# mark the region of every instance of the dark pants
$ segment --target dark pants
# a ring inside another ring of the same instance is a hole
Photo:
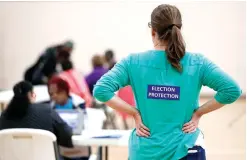
[[[73,158],[61,157],[60,160],[89,160],[90,156],[89,157],[85,157]],[[91,151],[92,153],[91,148],[91,147],[88,147],[89,155],[91,155]]]
[[[198,146],[194,146],[193,148],[189,149],[189,151],[191,150],[195,150],[198,152],[194,153],[187,153],[189,154],[185,157],[179,160],[206,160],[206,156],[205,151],[202,147]]]

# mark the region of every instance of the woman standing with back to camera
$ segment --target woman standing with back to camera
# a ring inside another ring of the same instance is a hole
[[[197,141],[201,134],[198,125],[200,118],[204,115],[220,108],[226,104],[234,103],[241,95],[241,90],[236,82],[216,65],[201,54],[193,54],[186,51],[182,35],[180,30],[182,26],[182,20],[180,12],[175,6],[167,5],[160,5],[153,10],[151,17],[151,21],[150,25],[154,49],[142,53],[132,54],[115,65],[113,69],[107,73],[99,80],[94,89],[94,96],[99,100],[105,103],[116,110],[125,112],[133,116],[136,124],[136,127],[131,134],[129,144],[129,160],[206,160],[204,148]],[[127,85],[131,85],[134,92],[137,106],[135,108],[129,105],[116,96],[114,92]],[[199,107],[199,95],[202,85],[207,86],[213,89],[217,92],[213,98]],[[187,152],[193,148],[193,152]]]

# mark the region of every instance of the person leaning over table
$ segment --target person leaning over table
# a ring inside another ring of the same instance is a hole
[[[66,41],[65,43],[53,46],[48,47],[39,57],[37,61],[25,71],[24,76],[24,80],[30,82],[34,85],[38,85],[47,84],[47,82],[53,75],[62,71],[61,64],[64,60],[70,59],[74,46],[74,43],[71,41]]]
[[[200,160],[205,160],[205,150],[201,144],[197,141],[201,134],[198,124],[201,118],[205,115],[237,100],[241,94],[241,90],[238,84],[232,78],[206,57],[201,54],[190,53],[185,50],[185,46],[181,32],[182,22],[181,14],[178,8],[167,4],[163,4],[156,7],[151,14],[151,22],[148,27],[151,27],[151,32],[154,49],[129,55],[128,57],[123,59],[118,63],[99,80],[94,88],[93,94],[95,98],[109,106],[119,111],[125,112],[134,117],[136,127],[132,132],[129,143],[129,160]],[[136,108],[129,105],[114,94],[114,92],[128,85],[132,86],[136,101]],[[200,91],[202,86],[207,86],[213,89],[217,92],[213,98],[199,107],[199,99]],[[193,153],[188,153],[188,150],[193,150]]]

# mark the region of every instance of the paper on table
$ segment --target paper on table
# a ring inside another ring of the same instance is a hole
[[[94,138],[121,138],[124,134],[125,136],[125,132],[120,131],[120,132],[116,130],[104,130],[92,131],[88,131],[84,130],[82,133],[83,137]]]
[[[123,136],[121,135],[106,135],[102,136],[94,136],[90,138],[117,138],[115,139],[120,138]]]

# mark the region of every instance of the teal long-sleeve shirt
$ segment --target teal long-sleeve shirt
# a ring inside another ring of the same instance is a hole
[[[95,85],[93,93],[95,98],[102,102],[106,102],[114,96],[114,92],[118,91],[119,89],[128,85],[132,87],[135,97],[137,108],[140,112],[143,122],[150,130],[151,136],[147,138],[137,136],[134,128],[129,141],[129,156],[130,160],[177,160],[187,155],[187,150],[194,145],[199,133],[199,128],[196,132],[187,134],[182,132],[182,126],[191,119],[193,113],[199,106],[199,95],[202,85],[210,87],[217,92],[214,97],[220,104],[229,104],[237,100],[241,94],[241,90],[236,82],[216,65],[204,56],[200,54],[195,54],[187,52],[180,62],[184,70],[180,73],[171,66],[166,57],[165,51],[157,50],[151,50],[142,53],[132,54],[122,60],[114,66],[114,68],[104,75]]]

